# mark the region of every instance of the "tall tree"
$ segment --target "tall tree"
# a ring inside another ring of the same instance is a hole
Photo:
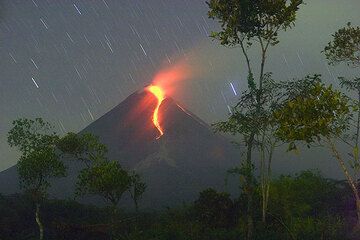
[[[323,51],[330,65],[335,65],[343,63],[354,68],[360,68],[360,27],[353,27],[350,22],[346,26],[340,29],[333,34],[333,39],[326,46]],[[354,113],[350,121],[350,128],[346,136],[340,139],[350,148],[349,154],[351,157],[350,165],[354,172],[355,184],[360,177],[360,160],[359,151],[360,129],[360,77],[356,77],[352,79],[348,79],[344,77],[339,77],[341,87],[350,92],[354,92],[356,96],[353,100],[356,106]],[[360,225],[360,199],[356,198],[357,211],[358,217],[358,225]]]
[[[309,147],[315,144],[321,144],[328,148],[337,161],[347,180],[347,182],[352,190],[356,203],[358,219],[358,225],[360,218],[360,196],[358,190],[358,182],[346,162],[344,157],[339,150],[336,143],[341,140],[349,129],[350,120],[352,116],[352,112],[354,108],[349,98],[338,90],[334,90],[331,86],[325,86],[320,80],[320,76],[314,76],[313,82],[309,81],[310,84],[305,86],[302,81],[298,86],[293,84],[288,86],[288,99],[281,108],[276,111],[275,116],[280,126],[277,131],[277,135],[283,140],[290,143],[290,149],[296,148],[296,141],[304,141]],[[303,87],[299,88],[302,84]]]
[[[20,160],[18,161],[17,166],[20,182],[20,187],[25,190],[26,193],[29,193],[36,206],[35,217],[36,222],[39,228],[39,239],[42,240],[44,237],[44,227],[40,217],[40,208],[42,200],[47,197],[47,191],[50,186],[50,178],[63,177],[66,175],[66,169],[64,164],[60,160],[59,156],[56,152],[55,146],[58,138],[51,125],[40,118],[36,118],[35,120],[29,119],[18,119],[13,122],[13,127],[8,134],[8,142],[11,147],[16,147],[20,150],[21,154]]]
[[[303,2],[302,0],[239,0],[232,1],[222,0],[211,0],[207,2],[210,9],[208,16],[213,19],[217,19],[221,25],[221,30],[218,32],[214,32],[210,35],[215,39],[218,39],[223,46],[240,46],[243,55],[245,59],[248,73],[248,89],[255,92],[256,112],[258,117],[261,118],[261,108],[262,96],[265,72],[265,64],[269,47],[279,44],[278,33],[282,30],[286,31],[294,25],[299,7]],[[250,183],[254,182],[253,169],[252,152],[254,147],[256,135],[261,135],[259,130],[267,127],[263,123],[252,129],[249,135],[243,138],[247,148],[245,169],[248,169],[249,173],[246,177],[249,191],[248,198],[248,230],[247,239],[253,239],[253,209],[252,204],[253,187]],[[248,51],[255,42],[260,46],[260,58],[261,60],[257,84],[255,81],[255,75]],[[233,114],[229,118],[237,118]],[[246,122],[250,122],[247,118]],[[265,216],[262,220],[265,221]]]
[[[130,173],[124,169],[122,167],[118,161],[109,161],[106,156],[107,151],[107,146],[100,142],[97,136],[90,133],[79,134],[69,133],[59,140],[57,146],[63,153],[71,156],[85,164],[85,167],[80,171],[76,185],[76,195],[80,196],[87,195],[96,195],[102,197],[106,202],[110,204],[112,209],[111,224],[111,234],[113,237],[115,230],[115,222],[118,210],[118,204],[125,192],[129,193],[135,205],[136,211],[138,211],[138,202],[141,198],[146,188],[146,184],[142,182],[140,176],[134,172]]]
[[[263,89],[261,93],[261,106],[258,110],[258,105],[256,101],[257,93],[256,91],[243,91],[237,105],[232,109],[232,113],[228,120],[214,124],[215,129],[220,131],[227,132],[235,135],[240,133],[246,139],[253,133],[254,129],[257,129],[257,133],[254,137],[254,146],[259,150],[260,156],[260,186],[262,213],[262,221],[265,223],[270,191],[271,169],[271,165],[275,148],[281,144],[278,139],[274,134],[278,124],[274,120],[273,113],[280,105],[282,95],[280,85],[273,81],[270,74],[265,74]],[[252,186],[256,186],[258,182],[252,174],[253,166],[245,163],[239,168],[230,169],[229,173],[239,175],[248,179],[252,178]],[[246,182],[247,181],[241,181],[247,186],[242,186],[242,190],[248,195],[252,190]]]
[[[116,161],[108,161],[104,159],[103,161],[99,161],[95,163],[91,166],[84,169],[80,171],[78,178],[77,187],[77,195],[82,196],[88,194],[93,195],[97,195],[101,197],[108,203],[111,205],[112,211],[111,223],[112,235],[114,234],[115,222],[118,210],[118,205],[124,193],[130,189],[131,183],[131,177],[126,170],[123,169],[120,164]]]
[[[136,212],[138,212],[138,203],[140,199],[141,201],[142,196],[146,189],[146,185],[141,179],[140,175],[134,172],[130,174],[130,185],[129,190],[128,190],[132,199],[134,203]]]

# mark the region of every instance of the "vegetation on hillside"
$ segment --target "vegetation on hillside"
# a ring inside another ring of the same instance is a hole
[[[266,226],[261,222],[260,192],[256,191],[255,198],[255,230],[254,239],[356,239],[351,233],[351,224],[356,217],[356,213],[351,192],[346,183],[324,178],[318,171],[306,171],[293,175],[286,175],[280,176],[271,181],[271,195],[267,222]],[[213,189],[206,189],[200,193],[198,198],[193,203],[175,208],[159,211],[136,212],[132,210],[119,209],[115,217],[116,233],[112,235],[112,239],[183,240],[222,240],[243,239],[246,235],[247,218],[246,213],[246,194],[241,194],[239,198],[233,198],[227,193],[217,191]],[[107,217],[112,214],[112,207],[99,207],[83,205],[73,201],[59,200],[45,200],[42,205],[41,216],[46,224],[45,233],[46,239],[109,239],[112,220]],[[33,203],[29,200],[27,195],[0,196],[0,208],[2,212],[0,220],[0,233],[1,239],[37,239],[38,235],[32,213]],[[20,232],[18,226],[22,226]]]

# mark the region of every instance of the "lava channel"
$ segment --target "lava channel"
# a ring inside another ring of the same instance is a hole
[[[152,85],[148,87],[148,91],[152,93],[157,99],[157,105],[154,111],[152,120],[155,126],[158,130],[160,134],[156,139],[159,139],[164,133],[159,122],[159,108],[162,102],[165,98],[165,95],[163,91],[160,87]]]

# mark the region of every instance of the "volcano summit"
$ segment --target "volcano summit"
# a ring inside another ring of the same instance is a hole
[[[147,188],[140,206],[147,207],[157,207],[170,206],[195,199],[200,191],[208,187],[213,187],[219,189],[223,189],[226,170],[239,162],[239,151],[226,138],[213,133],[212,129],[203,121],[177,103],[171,98],[165,96],[157,86],[149,86],[129,96],[120,104],[85,128],[80,133],[89,132],[99,137],[100,141],[108,146],[108,159],[117,160],[126,168],[135,170],[143,177]],[[74,186],[78,171],[84,166],[74,161],[69,161],[68,176],[53,184],[52,195],[59,198],[65,198],[73,196]],[[0,173],[0,192],[11,193],[18,191],[14,186],[10,187],[9,182],[17,183],[16,168],[15,166]]]

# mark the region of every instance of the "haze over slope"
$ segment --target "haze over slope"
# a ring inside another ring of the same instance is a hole
[[[108,155],[109,159],[118,160],[124,167],[138,171],[143,177],[148,187],[144,196],[143,205],[147,207],[157,207],[176,204],[194,199],[200,190],[208,187],[223,188],[224,184],[225,173],[228,168],[235,165],[239,160],[239,151],[223,137],[215,134],[207,124],[182,107],[171,98],[165,98],[159,108],[159,121],[164,133],[159,139],[159,132],[153,122],[153,116],[157,103],[156,97],[148,91],[141,90],[132,94],[113,109],[84,129],[80,133],[90,132],[96,135],[109,149]],[[73,161],[69,161],[69,172],[68,177],[56,181],[52,190],[54,196],[61,198],[72,197],[77,173],[83,166]],[[0,173],[0,192],[14,192],[16,182],[16,168],[12,168]]]

